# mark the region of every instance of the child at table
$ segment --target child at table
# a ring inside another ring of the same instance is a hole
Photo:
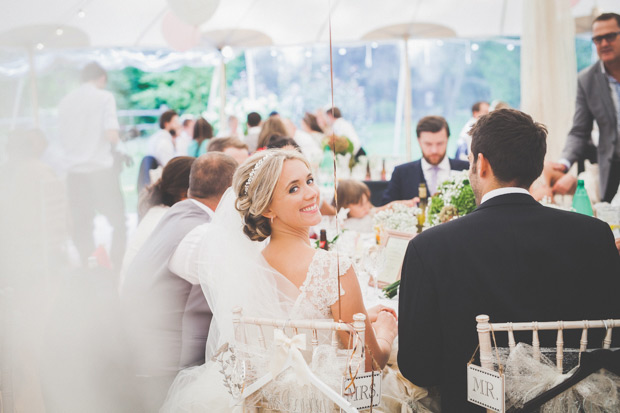
[[[346,228],[362,232],[369,232],[373,231],[373,224],[372,217],[375,213],[385,209],[391,208],[394,203],[403,203],[409,206],[415,205],[415,200],[395,201],[381,207],[374,207],[369,200],[371,195],[369,187],[364,182],[352,179],[343,179],[338,181],[336,192],[338,203],[338,212],[344,208],[348,209],[347,218],[345,225]]]

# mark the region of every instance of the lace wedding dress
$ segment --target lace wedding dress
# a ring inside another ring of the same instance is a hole
[[[248,327],[244,329],[245,340],[237,341],[232,321],[232,308],[241,307],[245,316],[287,320],[300,319],[333,320],[330,306],[338,300],[338,276],[344,275],[353,264],[349,258],[322,250],[317,250],[307,270],[306,279],[299,288],[269,265],[262,255],[262,243],[250,241],[242,232],[242,221],[234,206],[235,195],[230,189],[224,195],[200,247],[199,273],[203,290],[213,313],[206,349],[207,364],[180,372],[170,390],[162,412],[242,412],[242,407],[234,402],[235,384],[246,386],[269,370],[272,352],[258,347],[257,332]],[[310,384],[301,385],[294,369],[286,369],[273,381],[255,393],[252,400],[246,401],[246,405],[260,405],[272,410],[297,412],[332,411],[333,404]],[[345,367],[350,358],[350,349],[332,347],[330,335],[319,338],[319,346],[313,351],[309,344],[303,355],[314,374],[339,393]],[[426,392],[408,382],[394,370],[386,370],[382,387],[385,411],[411,412],[424,410],[414,401],[425,396]],[[269,344],[274,332],[265,331],[265,336]],[[231,353],[236,361],[231,370]],[[340,289],[340,296],[346,295],[346,291]]]

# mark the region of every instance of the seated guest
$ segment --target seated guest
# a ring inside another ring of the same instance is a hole
[[[347,137],[354,147],[353,153],[354,153],[356,157],[363,153],[357,153],[361,150],[361,142],[352,124],[343,118],[340,110],[337,106],[326,110],[326,118],[327,122],[331,127],[333,134],[337,136],[343,136]]]
[[[163,170],[161,178],[156,182],[143,190],[140,196],[138,211],[141,220],[129,243],[123,259],[120,284],[122,287],[127,268],[144,243],[150,236],[152,232],[171,206],[187,198],[187,193],[189,186],[190,170],[195,158],[186,156],[180,156],[172,159]]]
[[[232,157],[240,165],[249,157],[248,146],[240,140],[236,138],[219,138],[211,141],[207,149],[208,152],[222,152]]]
[[[455,156],[456,159],[467,161],[471,145],[471,136],[469,132],[472,127],[480,116],[487,114],[489,111],[489,102],[481,101],[476,103],[471,107],[472,116],[463,127],[459,135],[457,152]]]
[[[403,375],[418,386],[440,386],[442,412],[476,412],[484,410],[467,401],[466,365],[478,345],[475,316],[488,314],[492,322],[513,322],[610,319],[620,317],[620,301],[617,297],[620,286],[620,260],[609,225],[599,220],[579,214],[546,207],[535,201],[526,189],[542,173],[546,147],[547,129],[525,113],[512,109],[501,109],[483,116],[473,125],[469,177],[478,208],[468,215],[422,232],[409,243],[402,269],[399,300],[399,342],[398,365]],[[581,331],[566,330],[563,337],[567,347],[578,347]],[[541,347],[555,346],[556,334],[540,333]],[[588,337],[589,343],[601,343],[602,336],[593,330]],[[507,346],[507,336],[497,334],[497,346]]]
[[[220,153],[208,153],[195,160],[190,171],[188,199],[177,203],[170,208],[128,267],[126,280],[121,292],[121,301],[126,330],[134,363],[132,369],[138,381],[140,395],[143,403],[141,411],[157,411],[166,396],[168,388],[180,369],[204,363],[206,339],[212,315],[200,286],[187,281],[169,269],[169,262],[179,244],[195,227],[210,221],[222,195],[231,184],[237,164],[230,156]]]
[[[196,122],[194,126],[193,139],[188,148],[187,155],[197,157],[206,153],[208,145],[211,140],[213,136],[213,129],[210,123],[201,117]]]
[[[180,118],[181,124],[181,128],[180,133],[176,137],[174,141],[175,150],[177,156],[186,156],[188,153],[188,148],[191,143],[193,139],[194,134],[194,130],[196,121],[192,115],[186,114]]]
[[[449,178],[451,170],[461,171],[467,169],[469,164],[465,161],[450,159],[446,156],[446,152],[450,133],[448,124],[444,118],[439,116],[427,116],[420,120],[416,128],[416,132],[422,153],[422,159],[400,165],[395,168],[387,188],[380,203],[385,204],[395,200],[409,200],[418,197],[419,183],[425,183],[428,190],[428,195],[432,196],[440,184]]]
[[[369,188],[364,182],[352,179],[343,179],[338,181],[337,187],[338,211],[344,208],[348,209],[347,219],[344,224],[345,228],[363,232],[369,232],[373,231],[373,222],[372,218],[375,213],[389,208],[395,203],[404,203],[410,206],[414,206],[414,201],[395,201],[380,207],[373,207],[370,201],[371,192]]]
[[[252,112],[247,115],[247,127],[248,129],[247,134],[244,139],[244,143],[248,144],[248,149],[250,153],[254,153],[258,147],[258,140],[261,129],[261,123],[262,119],[260,115],[256,112]]]
[[[277,148],[284,149],[295,150],[301,152],[300,148],[296,141],[292,138],[284,136],[274,135],[269,140],[267,144],[267,149],[279,149]]]
[[[163,167],[175,156],[174,137],[178,129],[180,128],[179,119],[177,112],[173,110],[168,110],[161,115],[159,121],[160,130],[151,135],[148,141],[147,155],[155,157],[158,163]]]
[[[288,132],[285,125],[278,114],[278,116],[270,116],[263,124],[258,140],[257,147],[262,148],[266,147],[269,139],[274,135],[285,136],[289,136]]]
[[[315,141],[317,145],[322,146],[325,135],[318,123],[317,117],[311,113],[306,112],[302,120],[302,124],[301,125],[303,130],[312,136],[313,140]]]

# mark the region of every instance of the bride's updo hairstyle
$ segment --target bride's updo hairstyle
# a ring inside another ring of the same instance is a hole
[[[257,152],[249,158],[238,168],[233,177],[233,188],[237,196],[235,207],[243,217],[244,223],[243,231],[252,241],[262,241],[271,235],[271,228],[270,219],[262,215],[268,208],[272,201],[274,191],[282,170],[284,160],[300,160],[311,170],[310,164],[300,153],[294,150],[276,149],[270,149]]]

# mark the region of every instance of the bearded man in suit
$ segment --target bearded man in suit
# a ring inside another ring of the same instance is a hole
[[[599,219],[543,206],[534,200],[527,189],[543,170],[547,130],[525,113],[511,109],[501,109],[481,117],[471,130],[470,181],[479,207],[468,215],[425,231],[409,243],[402,269],[399,302],[399,346],[398,363],[403,375],[418,386],[440,386],[442,412],[477,412],[483,410],[467,401],[466,364],[477,348],[476,315],[488,314],[492,322],[523,322],[619,318],[620,260],[610,227]],[[579,331],[565,331],[566,347],[579,347]],[[541,346],[554,346],[555,338],[541,333]],[[590,343],[601,344],[594,331],[589,336]],[[507,344],[505,335],[497,335],[499,347]],[[517,336],[517,341],[529,338]]]
[[[416,132],[422,153],[422,159],[400,165],[395,168],[388,186],[383,195],[381,205],[397,200],[410,200],[419,196],[418,191],[420,183],[425,183],[427,187],[429,196],[435,194],[438,186],[449,178],[452,170],[461,171],[467,169],[469,165],[467,161],[449,159],[446,154],[450,132],[447,121],[441,116],[426,116],[419,121],[416,128]]]

